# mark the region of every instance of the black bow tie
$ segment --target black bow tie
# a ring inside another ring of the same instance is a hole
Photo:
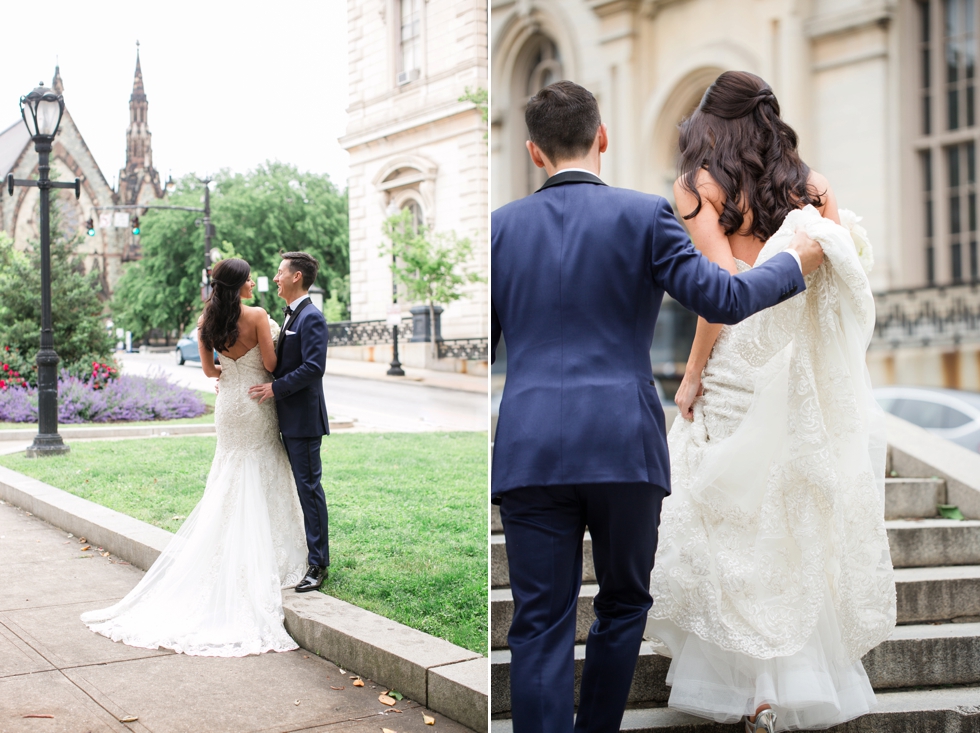
[[[289,317],[290,316],[294,313],[293,309],[289,306],[288,305],[284,307],[283,306],[282,310],[285,317]]]

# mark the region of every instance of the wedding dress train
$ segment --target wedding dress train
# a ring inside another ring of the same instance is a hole
[[[883,517],[885,444],[883,415],[873,398],[864,356],[874,327],[874,304],[864,265],[871,251],[852,212],[841,211],[843,228],[809,207],[792,212],[759,254],[759,264],[785,248],[799,227],[824,247],[825,265],[809,276],[805,293],[721,331],[702,376],[703,396],[695,402],[693,423],[677,417],[669,434],[673,494],[664,503],[651,590],[654,600],[646,632],[672,660],[666,682],[671,686],[669,706],[723,722],[735,722],[767,702],[777,714],[777,730],[825,728],[869,712],[876,701],[860,658],[889,635],[896,620],[895,587]],[[740,272],[750,268],[737,260]]]
[[[91,630],[128,645],[153,649],[163,647],[190,655],[230,657],[299,648],[283,627],[281,588],[295,586],[305,574],[307,551],[302,512],[288,459],[280,441],[275,403],[272,399],[260,404],[246,393],[250,386],[271,381],[257,346],[236,360],[220,355],[222,374],[215,409],[217,440],[215,455],[201,500],[136,587],[126,597],[110,608],[84,613],[80,618]]]

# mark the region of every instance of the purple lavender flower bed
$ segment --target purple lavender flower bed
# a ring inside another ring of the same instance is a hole
[[[90,422],[146,421],[198,417],[206,412],[205,402],[193,390],[169,382],[163,377],[155,378],[120,376],[99,387],[93,387],[92,380],[85,381],[63,374],[58,383],[59,405],[59,423],[66,424]],[[36,388],[15,387],[0,391],[0,422],[36,423],[38,419],[38,396]]]

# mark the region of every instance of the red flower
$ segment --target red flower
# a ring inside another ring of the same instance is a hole
[[[3,366],[4,371],[9,371],[9,366],[6,364],[1,365]]]
[[[14,371],[12,373],[14,377],[18,377],[20,376],[19,372]]]

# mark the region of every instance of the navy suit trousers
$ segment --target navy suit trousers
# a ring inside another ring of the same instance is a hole
[[[282,441],[288,455],[303,512],[308,549],[308,564],[323,567],[329,566],[328,526],[328,512],[321,480],[322,475],[321,450],[322,436],[310,437],[290,437],[282,436]]]
[[[511,651],[510,681],[514,733],[612,733],[619,731],[652,599],[648,589],[654,562],[664,488],[648,483],[623,483],[528,487],[503,493],[501,507],[515,610],[507,642]],[[574,651],[577,603],[582,574],[582,544],[585,528],[589,528],[599,591],[594,601],[596,620],[589,631],[578,713],[573,725]]]

